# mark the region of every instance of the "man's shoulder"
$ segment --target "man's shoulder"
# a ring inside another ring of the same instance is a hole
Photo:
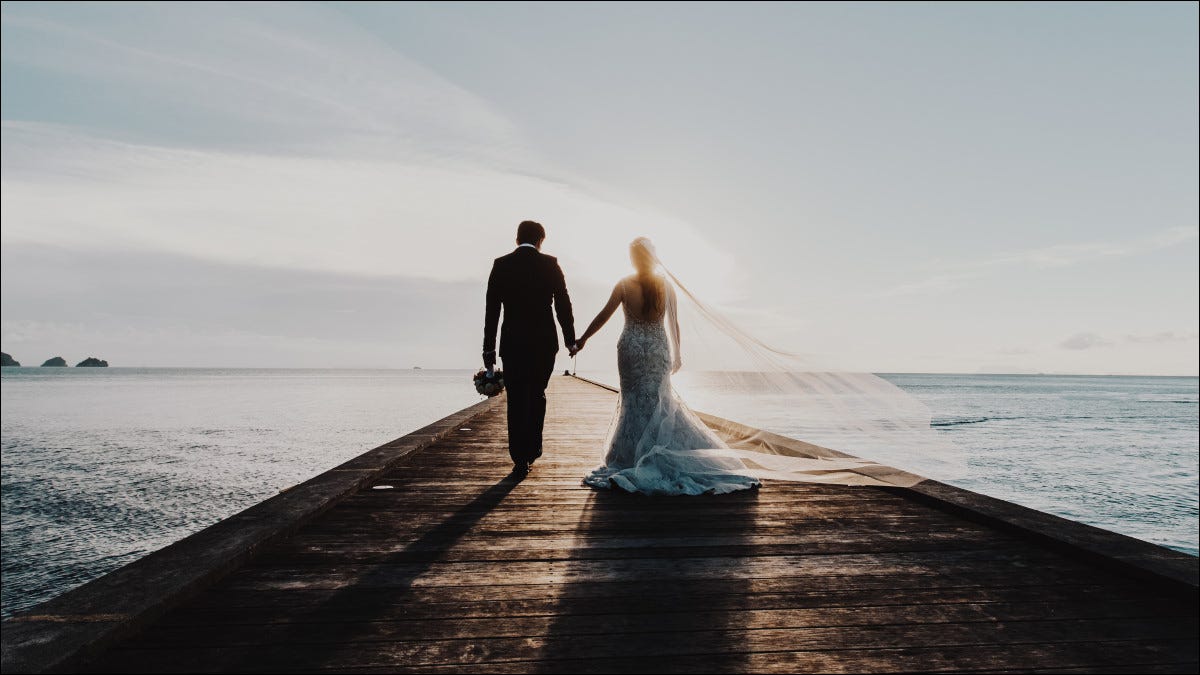
[[[495,266],[506,266],[510,264],[530,264],[531,262],[549,267],[558,265],[557,257],[534,250],[535,255],[527,257],[521,254],[523,252],[519,249],[494,259]]]

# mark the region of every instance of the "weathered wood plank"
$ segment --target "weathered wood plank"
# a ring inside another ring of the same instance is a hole
[[[722,579],[732,584],[749,578],[853,576],[858,575],[926,574],[934,577],[946,574],[970,574],[979,564],[998,564],[1007,567],[1014,576],[1036,577],[1047,570],[1072,570],[1072,562],[1018,549],[979,549],[967,551],[949,551],[873,554],[850,554],[767,556],[742,559],[723,557],[660,559],[655,558],[584,560],[562,563],[555,561],[513,561],[498,565],[489,562],[405,563],[370,565],[325,565],[250,567],[234,583],[250,583],[263,587],[342,587],[354,585],[383,587],[488,585],[516,581],[533,584],[557,584],[573,582],[682,581]]]
[[[197,598],[189,607],[204,608],[278,607],[289,613],[291,608],[322,604],[400,604],[408,608],[430,604],[470,606],[470,602],[496,606],[510,602],[551,601],[564,608],[603,607],[602,600],[634,603],[638,600],[660,605],[671,605],[683,598],[701,599],[711,596],[752,595],[761,598],[816,598],[807,606],[838,605],[839,593],[863,593],[884,598],[893,591],[891,604],[923,592],[959,592],[978,599],[993,591],[1004,597],[1020,598],[1022,592],[1047,593],[1059,591],[1076,600],[1088,600],[1087,589],[1119,598],[1127,591],[1151,599],[1165,596],[1147,592],[1143,585],[1121,585],[1074,569],[1034,581],[1023,577],[1013,578],[1007,570],[976,568],[969,577],[914,575],[858,575],[845,577],[750,579],[736,585],[716,579],[675,584],[654,582],[596,583],[589,582],[546,585],[497,584],[485,586],[446,586],[427,588],[405,587],[403,598],[371,588],[257,588],[250,584],[239,588],[233,581]],[[569,602],[586,598],[589,602]]]
[[[598,462],[616,397],[577,380],[555,377],[550,395],[545,454],[525,480],[510,477],[502,409],[485,412],[422,452],[410,455],[292,535],[266,548],[232,574],[93,662],[94,671],[169,672],[864,672],[1124,668],[1173,673],[1197,661],[1195,601],[1034,543],[1028,539],[880,488],[772,482],[755,492],[693,498],[656,498],[590,490],[579,479]]]
[[[1021,644],[1018,650],[1010,646],[971,645],[881,650],[789,651],[748,653],[732,652],[711,655],[627,658],[613,657],[583,660],[558,659],[549,661],[489,663],[486,671],[496,673],[610,673],[616,675],[638,672],[719,673],[782,673],[945,672],[985,672],[988,664],[1006,662],[1016,666],[1050,662],[1077,664],[1062,668],[1063,672],[1144,672],[1195,673],[1194,662],[1159,666],[1163,648],[1173,646],[1169,641],[1124,641],[1109,643],[1089,643],[1082,650],[1075,644]],[[338,671],[366,673],[479,673],[479,665],[455,665],[440,666],[339,668]],[[1055,672],[1059,669],[1041,669],[1036,672]],[[315,668],[306,672],[331,672]]]
[[[657,541],[648,537],[633,538],[648,543],[639,545],[615,536],[605,539],[591,539],[582,544],[563,537],[488,538],[470,541],[463,540],[380,542],[303,540],[262,554],[256,560],[255,567],[289,562],[296,564],[324,564],[335,560],[358,564],[451,561],[577,560],[611,558],[750,557],[786,555],[801,547],[812,554],[903,552],[974,549],[991,546],[1012,547],[1019,539],[997,537],[994,533],[927,532],[865,532],[831,535],[760,537],[759,541],[742,543],[731,537],[710,542],[698,536],[681,542]]]
[[[720,625],[722,632],[747,630],[931,624],[977,623],[980,635],[993,635],[993,622],[1007,623],[1096,619],[1133,620],[1138,627],[1147,622],[1169,632],[1184,629],[1171,619],[1191,616],[1169,603],[1150,604],[1140,600],[1124,602],[1099,601],[1063,603],[1021,602],[926,604],[790,609],[759,609],[751,596],[742,596],[727,602],[693,606],[690,611],[621,611],[605,614],[577,614],[555,613],[539,616],[514,617],[508,616],[419,618],[415,620],[393,614],[325,611],[320,617],[310,614],[307,621],[277,621],[264,624],[199,624],[155,626],[127,644],[127,648],[151,648],[277,644],[313,644],[329,641],[353,641],[357,642],[583,635],[641,634],[662,631],[704,631]],[[1089,637],[1102,622],[1079,622],[1076,636]],[[346,624],[362,624],[347,635]]]
[[[650,658],[788,651],[822,651],[835,655],[839,647],[855,650],[877,650],[873,667],[886,666],[888,650],[936,647],[1007,645],[1014,654],[1030,643],[1056,643],[1061,654],[1075,655],[1107,642],[1140,641],[1154,645],[1154,659],[1141,655],[1142,661],[1187,661],[1195,658],[1194,637],[1178,624],[1137,620],[1071,620],[1014,623],[992,622],[982,626],[970,623],[826,627],[785,630],[719,630],[611,635],[557,635],[550,637],[483,638],[403,641],[349,641],[357,633],[347,627],[344,636],[334,631],[327,644],[262,644],[251,646],[207,647],[172,647],[168,649],[122,649],[114,653],[113,665],[136,671],[148,663],[172,657],[198,664],[215,663],[221,668],[261,669],[270,665],[286,671],[310,669],[318,664],[339,668],[379,667],[394,664],[425,666],[444,664],[473,664],[491,671],[496,664],[515,662],[604,659],[618,653],[624,657]],[[1075,665],[1048,655],[1038,665]],[[1004,661],[992,661],[990,668]]]
[[[1171,597],[1149,598],[1136,586],[1122,587],[1104,584],[1076,586],[860,588],[796,589],[785,592],[729,593],[701,593],[647,589],[640,593],[613,588],[612,593],[583,596],[570,595],[570,589],[562,586],[540,596],[528,588],[513,592],[514,600],[495,597],[479,598],[456,589],[409,595],[399,604],[392,595],[358,589],[349,592],[297,591],[272,592],[266,591],[212,594],[206,602],[196,602],[188,609],[165,617],[159,625],[199,625],[285,623],[323,620],[328,615],[337,615],[343,620],[369,620],[473,618],[592,614],[705,611],[738,603],[761,610],[817,608],[876,607],[898,605],[934,605],[1030,602],[1055,603],[1109,603],[1117,607],[1138,603],[1165,616],[1187,613]]]

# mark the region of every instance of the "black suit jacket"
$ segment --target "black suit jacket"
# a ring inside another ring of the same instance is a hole
[[[495,349],[497,329],[502,305],[504,310],[504,321],[500,331],[499,356],[519,356],[557,353],[559,346],[551,308],[552,304],[562,330],[564,340],[568,346],[575,342],[572,309],[563,273],[555,257],[544,254],[532,247],[520,246],[510,254],[495,259],[487,286],[483,351],[487,353]]]

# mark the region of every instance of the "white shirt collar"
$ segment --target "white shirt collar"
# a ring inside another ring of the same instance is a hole
[[[528,247],[532,248],[537,249],[537,246],[533,244],[529,243],[523,243],[518,246],[518,248],[523,247]]]

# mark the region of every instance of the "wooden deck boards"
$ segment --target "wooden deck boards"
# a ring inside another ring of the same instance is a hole
[[[503,408],[486,413],[373,482],[393,489],[365,489],[343,500],[215,585],[92,661],[94,672],[318,672],[878,672],[915,671],[1194,672],[1197,667],[1196,601],[1072,558],[1016,535],[966,520],[883,489],[769,482],[759,491],[718,496],[655,498],[595,491],[580,484],[580,477],[597,463],[616,400],[612,393],[572,378],[553,378],[543,457],[523,482],[508,477]]]

